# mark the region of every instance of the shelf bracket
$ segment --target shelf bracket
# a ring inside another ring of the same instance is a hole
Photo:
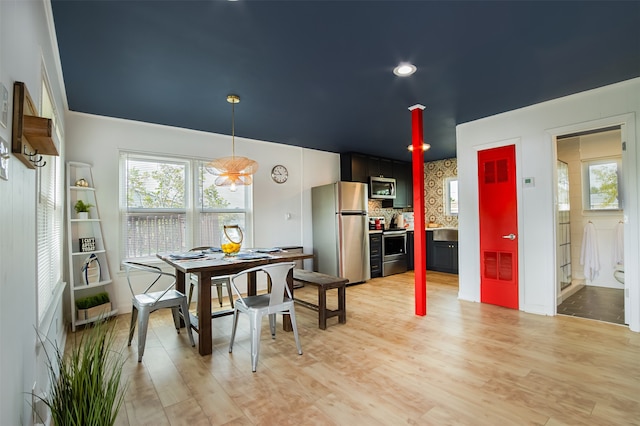
[[[37,110],[33,101],[29,94],[25,84],[22,82],[15,82],[14,86],[12,132],[12,153],[29,168],[43,167],[46,163],[43,159],[42,155],[58,156],[59,154],[51,136],[53,128],[52,120],[50,119],[37,116]]]

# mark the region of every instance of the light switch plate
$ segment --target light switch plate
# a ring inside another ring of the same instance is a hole
[[[0,137],[0,178],[5,179],[3,180],[8,180],[8,169],[9,157],[10,159],[8,144],[5,140]]]

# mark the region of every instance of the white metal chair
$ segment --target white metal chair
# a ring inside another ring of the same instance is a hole
[[[195,347],[190,321],[187,300],[186,296],[175,289],[176,275],[163,271],[158,267],[135,262],[123,262],[126,272],[127,279],[132,296],[132,302],[133,306],[128,343],[129,347],[132,341],[136,323],[138,324],[138,362],[141,362],[145,347],[149,316],[154,311],[165,308],[171,308],[176,329],[180,334],[180,318],[182,314],[191,345]],[[137,270],[147,272],[153,275],[152,280],[142,293],[136,294],[133,288],[131,277],[131,270]],[[166,285],[167,279],[160,280],[164,277],[169,277],[170,283]],[[152,291],[153,287],[162,289],[158,291]]]
[[[222,290],[223,286],[226,286],[229,300],[231,308],[233,308],[234,304],[229,275],[225,275],[223,276],[217,276],[211,278],[211,286],[215,286],[217,289],[217,293],[218,301],[221,308],[223,305],[223,299]],[[190,282],[190,286],[187,300],[190,307],[192,299],[194,288],[198,283],[198,278],[196,274],[191,274]],[[200,247],[191,248],[190,252],[199,251],[205,251],[211,248],[208,246],[204,246]]]
[[[262,316],[268,315],[272,338],[275,339],[276,327],[276,314],[289,314],[299,355],[303,355],[298,335],[293,298],[286,281],[287,275],[293,269],[295,262],[270,264],[248,269],[231,277],[231,284],[234,292],[238,297],[235,302],[233,326],[229,348],[229,352],[232,352],[240,312],[248,314],[250,321],[251,349],[252,372],[256,371],[259,354]],[[270,293],[265,294],[242,297],[236,283],[239,278],[258,271],[266,272],[271,285]]]

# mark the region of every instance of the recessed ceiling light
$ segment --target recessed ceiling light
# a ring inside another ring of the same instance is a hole
[[[408,63],[402,63],[400,64],[394,68],[393,73],[398,76],[403,77],[409,76],[416,72],[417,69],[415,65]]]

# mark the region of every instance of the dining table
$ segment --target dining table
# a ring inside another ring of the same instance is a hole
[[[164,261],[175,269],[176,279],[176,290],[185,294],[188,274],[196,274],[199,283],[210,283],[212,277],[232,275],[254,267],[275,263],[288,262],[313,258],[313,254],[306,253],[290,252],[283,250],[276,250],[263,252],[246,250],[235,256],[222,256],[218,253],[210,253],[202,252],[203,256],[194,256],[192,252],[186,253],[182,256],[178,253],[157,253],[157,257]],[[212,353],[212,319],[219,317],[233,314],[233,309],[219,310],[212,312],[211,299],[211,285],[197,285],[197,293],[198,299],[196,315],[189,314],[192,328],[198,333],[198,348],[200,355],[208,355]],[[249,272],[247,276],[247,296],[257,294],[257,280],[255,272]],[[292,328],[289,315],[283,315],[283,330],[292,332]],[[291,270],[287,277],[287,284],[293,295],[293,275]]]

